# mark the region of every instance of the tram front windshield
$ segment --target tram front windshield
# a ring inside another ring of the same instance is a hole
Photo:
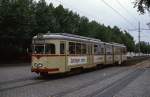
[[[44,45],[34,45],[33,50],[34,53],[39,54],[43,54],[44,52]]]
[[[40,44],[37,44],[33,45],[33,53],[38,54],[55,54],[55,44],[51,43],[47,44],[42,44],[44,45]]]

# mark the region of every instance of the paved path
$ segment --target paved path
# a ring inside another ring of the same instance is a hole
[[[150,97],[150,76],[149,78],[150,72],[150,60],[147,60],[133,66],[111,67],[99,70],[97,70],[90,72],[83,73],[66,77],[58,77],[40,78],[39,75],[30,72],[30,66],[24,66],[4,67],[0,67],[0,97]]]

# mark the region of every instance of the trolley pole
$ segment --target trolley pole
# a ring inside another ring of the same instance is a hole
[[[138,29],[139,35],[138,36],[139,44],[138,48],[139,56],[140,56],[141,49],[139,48],[141,47],[140,43],[140,39],[141,35],[140,37],[141,32],[140,25],[140,20],[138,23]]]

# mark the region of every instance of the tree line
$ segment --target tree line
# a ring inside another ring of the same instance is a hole
[[[119,27],[115,26],[114,27],[106,26],[103,24],[99,23],[95,21],[90,21],[87,17],[81,16],[78,14],[70,10],[66,9],[61,5],[54,7],[52,3],[48,4],[44,0],[40,0],[37,2],[33,0],[0,0],[0,52],[3,56],[0,57],[5,58],[15,58],[12,56],[19,56],[23,55],[27,53],[27,50],[31,51],[31,44],[32,38],[33,36],[38,34],[39,33],[47,33],[48,31],[52,33],[68,33],[80,35],[90,37],[96,38],[106,42],[114,42],[121,43],[126,45],[128,51],[135,51],[136,49],[136,45],[134,41],[134,38],[126,31],[121,31]]]

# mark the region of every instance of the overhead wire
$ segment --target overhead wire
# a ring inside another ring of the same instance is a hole
[[[128,23],[132,25],[133,25],[128,19],[121,14],[116,10],[117,13]],[[77,9],[79,12],[87,14],[89,16],[95,20],[95,17],[94,17],[90,14],[86,12],[86,13],[77,8],[74,9]],[[60,3],[60,4],[64,4],[67,5],[65,3],[59,0],[53,0]],[[105,2],[105,1],[104,0],[104,2]],[[108,5],[109,5],[109,4],[108,3]],[[110,5],[110,7],[111,7],[111,6]],[[115,10],[115,9],[114,8],[114,10]],[[96,16],[96,18],[97,18],[97,17]],[[126,28],[127,30],[127,27]]]
[[[116,1],[120,7],[122,7],[133,19],[137,21],[138,20],[137,17],[136,17],[125,7],[124,6],[119,0],[116,0]]]
[[[129,12],[131,11],[127,11],[129,10],[125,7],[123,6],[125,5],[121,4],[122,3],[118,0],[116,0],[116,1],[120,7],[126,11],[135,21],[139,21],[139,19],[134,16],[134,15]],[[141,33],[144,34],[140,36],[143,36],[140,38],[144,37],[149,38],[145,33]],[[129,31],[134,31],[139,29],[132,29]],[[142,29],[141,27],[141,30],[150,30],[150,29]]]
[[[133,26],[135,24],[132,23],[124,16],[118,11],[105,1],[106,0],[100,0],[104,2],[103,3],[113,10],[115,12],[120,16],[129,24]],[[86,13],[77,8],[76,7],[77,10],[88,15],[94,19],[95,21],[95,17],[94,17],[90,14],[86,12]],[[119,5],[123,7],[128,13],[130,13],[126,8],[122,6],[123,5],[119,2],[118,1],[118,0],[117,1]],[[60,3],[60,4],[65,3],[59,0],[54,0],[56,1]],[[133,18],[136,20],[136,17]],[[128,29],[127,28],[127,30],[128,30]]]
[[[136,18],[133,14],[130,13],[130,11],[128,11],[128,9],[123,6],[125,5],[121,4],[122,3],[118,0],[115,1],[121,6],[119,7],[122,7],[128,14],[132,15],[130,16],[134,18],[134,20],[139,21],[140,21],[140,20]],[[141,28],[141,30],[150,30],[150,29]],[[145,24],[146,24],[146,23],[145,22]]]
[[[125,20],[123,21],[125,21],[129,24],[133,26],[135,24],[132,23],[123,15],[117,10],[114,8],[108,3],[104,0],[101,0],[104,4],[110,8],[121,17]],[[117,3],[130,15],[133,19],[138,21],[138,19],[134,16],[132,16],[134,15],[130,13],[119,1],[120,0],[116,0]],[[91,17],[91,19],[92,17],[94,21],[95,19],[95,17],[94,17],[90,14],[86,12],[86,13],[77,8],[74,9],[76,9],[82,13],[84,13]],[[60,4],[65,3],[59,0],[54,0],[56,1],[60,3]],[[134,30],[132,30],[132,31],[136,31]],[[148,37],[145,35],[144,35],[144,36]],[[129,32],[129,29],[127,29],[128,30]],[[97,18],[97,17],[96,16],[96,18]],[[136,28],[136,27],[135,26],[135,28]],[[130,30],[130,31],[131,31],[131,30]]]
[[[139,36],[141,36],[141,40],[144,40],[142,39],[147,38],[147,42],[148,41],[150,37],[149,34],[148,34],[144,31],[142,31],[142,35]],[[132,33],[136,33],[134,35],[135,38],[139,37],[138,32],[137,34],[137,29],[133,29],[128,31],[132,31]]]
[[[133,26],[133,23],[132,23],[124,16],[118,11],[109,4],[104,0],[101,0],[104,4],[110,8],[121,17],[129,24]]]
[[[119,5],[121,7],[132,17],[135,21],[141,21],[137,18],[125,7],[124,6],[119,0],[116,0],[116,1]],[[141,30],[150,30],[150,29],[141,28]],[[146,24],[146,23],[145,22],[145,24]]]

